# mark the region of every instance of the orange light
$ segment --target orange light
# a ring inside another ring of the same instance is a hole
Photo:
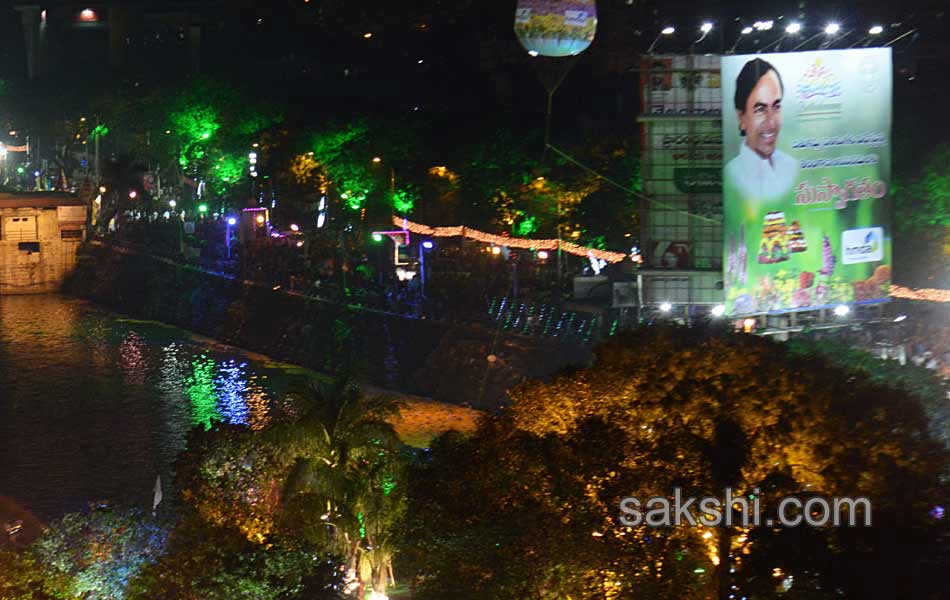
[[[265,216],[260,215],[258,216],[257,216],[256,220],[258,224],[263,224],[265,220],[264,217]]]

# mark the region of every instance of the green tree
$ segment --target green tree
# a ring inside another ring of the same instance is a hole
[[[322,548],[301,544],[298,540],[277,538],[265,545],[252,542],[235,529],[216,526],[187,515],[178,525],[171,535],[168,552],[156,563],[146,568],[130,583],[129,599],[159,600],[328,600],[340,597],[336,590],[341,583],[336,557],[326,554]]]
[[[97,509],[85,514],[72,513],[53,523],[32,548],[36,559],[50,575],[46,582],[53,584],[57,598],[113,599],[120,600],[125,598],[129,580],[147,565],[156,561],[164,551],[167,540],[167,531],[158,523],[137,510]]]
[[[393,533],[404,512],[405,483],[402,474],[401,445],[392,427],[385,419],[399,408],[390,397],[366,395],[357,387],[341,379],[329,384],[315,383],[303,393],[308,411],[297,421],[269,432],[283,455],[295,461],[284,485],[285,527],[301,532],[306,539],[328,543],[345,558],[345,569],[351,581],[367,582],[379,593],[385,592],[395,549]]]

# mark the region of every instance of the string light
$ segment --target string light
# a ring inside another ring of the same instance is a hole
[[[490,234],[463,226],[447,227],[433,227],[412,222],[395,216],[392,221],[397,227],[401,227],[413,233],[430,237],[463,237],[487,244],[512,248],[556,251],[560,243],[561,252],[565,252],[578,256],[595,258],[611,263],[621,262],[628,254],[617,252],[613,252],[591,248],[555,239],[541,239],[513,238]]]
[[[889,290],[892,297],[913,300],[945,303],[950,302],[950,290],[921,288],[916,290],[902,286],[895,285],[891,285]]]

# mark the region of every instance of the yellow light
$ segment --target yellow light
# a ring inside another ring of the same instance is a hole
[[[369,32],[368,32],[363,35],[364,40],[365,39],[369,39],[372,38],[373,34]]]
[[[400,217],[393,217],[393,224],[400,229],[404,229],[416,234],[431,237],[462,237],[486,244],[499,245],[528,250],[533,249],[537,250],[556,251],[559,247],[562,251],[581,257],[591,257],[604,260],[610,263],[617,263],[627,258],[627,253],[613,252],[583,246],[562,240],[552,239],[541,239],[513,238],[490,234],[474,229],[460,226],[448,227],[432,227],[406,220]]]
[[[895,285],[890,285],[890,296],[895,297],[921,301],[938,302],[943,303],[950,302],[950,290],[921,288],[916,290],[901,286]]]
[[[80,117],[80,122],[85,122],[86,120],[86,118],[84,117]]]
[[[99,188],[99,192],[103,194],[106,193],[107,189],[105,186],[100,186]]]
[[[707,540],[711,538],[713,534],[711,532],[707,531],[702,536],[702,538]]]
[[[263,216],[262,215],[258,215],[260,216],[257,216],[256,220],[258,224],[263,224],[265,220]]]
[[[372,160],[373,163],[380,163],[382,159],[381,158],[377,156],[378,157],[373,157]]]
[[[165,134],[170,134],[172,133],[171,130],[165,130]]]
[[[491,250],[493,255],[499,255],[501,252],[501,248],[497,246],[493,246]]]

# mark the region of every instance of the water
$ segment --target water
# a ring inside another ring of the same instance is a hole
[[[257,430],[286,415],[286,391],[307,375],[304,371],[272,363],[266,359],[161,324],[129,320],[85,302],[58,296],[0,296],[0,492],[45,520],[84,508],[90,502],[104,500],[150,508],[155,479],[160,473],[166,486],[173,481],[173,462],[184,447],[189,429],[208,426],[212,420],[240,423]]]

